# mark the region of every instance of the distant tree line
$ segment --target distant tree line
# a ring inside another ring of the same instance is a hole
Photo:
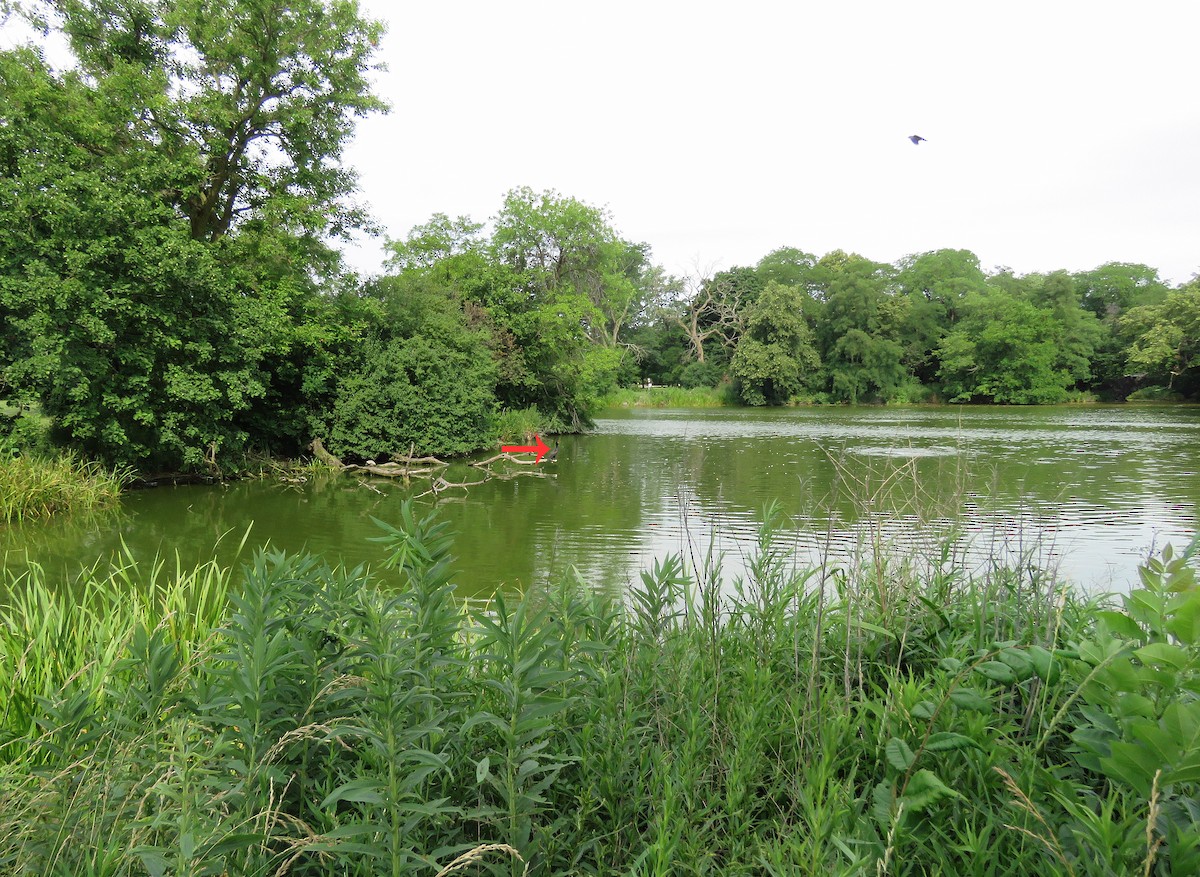
[[[1112,262],[1090,271],[1038,273],[1016,276],[1006,268],[987,275],[969,250],[942,250],[913,255],[892,266],[836,250],[819,258],[791,247],[769,253],[754,267],[732,268],[695,281],[691,292],[634,333],[643,375],[654,382],[709,386],[726,379],[737,398],[748,405],[779,404],[789,400],[844,403],[922,401],[1028,404],[1056,403],[1079,398],[1194,398],[1200,390],[1200,280],[1170,289],[1152,267]]]
[[[726,387],[732,400],[755,404],[924,400],[1042,404],[1089,392],[1120,399],[1136,390],[1196,396],[1200,293],[1196,281],[1171,290],[1147,266],[1112,264],[1081,274],[986,275],[968,251],[936,251],[888,265],[837,251],[819,258],[795,249],[776,250],[755,265],[688,280],[666,276],[645,245],[623,238],[606,211],[552,191],[512,190],[487,224],[439,214],[390,246],[391,260],[385,276],[361,280],[343,266],[335,242],[371,222],[356,198],[356,174],[340,160],[357,118],[385,109],[368,84],[381,28],[352,3],[323,0],[58,0],[24,5],[24,15],[68,38],[76,64],[56,71],[35,46],[0,53],[0,403],[48,417],[56,439],[100,460],[148,469],[216,469],[254,452],[296,456],[318,435],[338,455],[367,457],[418,450],[452,455],[492,444],[504,428],[580,429],[607,390],[644,381]]]

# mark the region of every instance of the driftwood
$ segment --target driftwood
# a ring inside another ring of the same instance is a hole
[[[430,489],[414,497],[421,498],[425,496],[432,495],[436,498],[443,492],[450,489],[458,488],[466,490],[470,487],[484,484],[491,480],[510,480],[523,476],[529,476],[541,478],[556,477],[556,474],[531,471],[495,472],[485,469],[486,477],[475,481],[451,482],[440,476],[433,480]]]
[[[495,471],[491,466],[502,461],[520,466],[535,466],[535,460],[521,459],[503,452],[484,460],[470,462],[468,465],[481,471],[484,477],[478,480],[455,482],[449,481],[439,473],[451,464],[432,456],[415,457],[415,448],[410,447],[410,454],[382,464],[370,461],[365,465],[346,464],[328,451],[319,437],[309,444],[310,451],[325,465],[346,472],[361,473],[390,478],[430,477],[431,487],[414,498],[419,498],[431,495],[437,497],[446,490],[457,489],[466,490],[473,486],[481,485],[492,479],[509,480],[520,476],[551,477],[556,476],[540,471]]]
[[[356,472],[364,472],[381,477],[400,478],[429,475],[450,464],[432,456],[414,457],[410,448],[410,454],[382,464],[377,464],[371,461],[366,465],[345,464],[325,448],[320,438],[315,438],[308,446],[323,464],[343,471]]]
[[[468,464],[474,467],[487,469],[491,464],[500,460],[505,460],[512,463],[520,465],[536,465],[538,461],[532,460],[526,460],[517,458],[507,453],[503,452],[485,460],[472,462]]]
[[[519,459],[507,453],[502,452],[484,460],[474,461],[468,464],[484,473],[485,478],[475,481],[451,482],[440,476],[432,482],[430,489],[418,495],[418,498],[428,495],[438,496],[446,490],[456,488],[465,489],[485,483],[491,479],[508,480],[522,476],[545,477],[557,477],[542,471],[496,471],[491,468],[493,464],[501,461],[524,466],[534,466],[536,461]]]

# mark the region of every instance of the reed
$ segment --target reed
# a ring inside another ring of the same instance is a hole
[[[579,431],[568,426],[554,416],[540,411],[533,406],[523,409],[505,409],[496,415],[492,430],[492,434],[496,445],[507,443],[525,443],[531,441],[536,434],[544,438],[552,435]]]
[[[725,389],[707,387],[685,388],[673,387],[656,387],[640,389],[622,388],[612,391],[601,399],[597,405],[601,408],[702,408],[721,407],[731,404]]]
[[[0,522],[9,523],[69,512],[87,512],[115,504],[129,475],[128,471],[106,469],[97,463],[82,460],[71,451],[54,455],[19,455],[0,452]]]

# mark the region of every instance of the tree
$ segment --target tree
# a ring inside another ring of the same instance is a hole
[[[514,408],[534,405],[568,429],[578,430],[588,423],[588,411],[602,392],[615,384],[622,358],[620,351],[595,349],[607,337],[605,309],[611,314],[623,313],[634,288],[627,275],[631,245],[619,238],[603,211],[552,191],[537,193],[525,186],[509,192],[495,220],[490,249],[493,259],[505,268],[514,282],[487,303],[495,320],[511,332],[525,365],[522,384],[498,387],[502,402]]]
[[[980,267],[978,256],[969,251],[944,249],[909,256],[900,260],[895,280],[899,290],[898,299],[906,304],[899,325],[898,341],[903,347],[903,362],[918,380],[927,384],[936,381],[938,363],[934,354],[945,335],[959,318],[963,303],[969,296],[982,293],[987,287],[987,279]]]
[[[1171,291],[1161,303],[1133,308],[1122,320],[1122,328],[1133,337],[1128,356],[1130,366],[1143,369],[1156,378],[1166,379],[1168,388],[1175,388],[1185,376],[1191,381],[1196,381],[1200,367],[1200,278],[1179,289]],[[1196,390],[1196,384],[1183,388]]]
[[[1096,315],[1081,306],[1080,295],[1073,277],[1065,271],[1057,271],[1047,275],[1038,276],[1031,290],[1031,300],[1035,306],[1048,311],[1056,325],[1058,337],[1055,367],[1069,375],[1076,383],[1088,382],[1092,376],[1092,361],[1105,333]]]
[[[710,277],[692,277],[686,284],[688,293],[682,309],[671,313],[671,320],[683,330],[691,346],[692,355],[697,362],[704,363],[706,359],[706,344],[711,339],[718,342],[720,349],[731,354],[738,344],[745,327],[746,310],[756,297],[763,284],[751,269],[737,268],[719,272]]]
[[[553,191],[537,192],[525,187],[510,191],[494,220],[491,236],[484,236],[480,225],[462,217],[452,220],[441,213],[414,229],[406,240],[389,244],[399,280],[439,284],[461,301],[468,327],[480,330],[495,367],[495,395],[501,407],[519,409],[535,406],[561,428],[577,429],[584,425],[597,398],[613,386],[622,370],[632,372],[633,354],[628,329],[646,319],[653,301],[669,294],[673,281],[649,263],[647,246],[626,241],[615,231],[606,212]]]
[[[747,405],[783,404],[791,397],[812,386],[820,368],[820,358],[813,344],[812,333],[803,316],[804,290],[770,281],[748,313],[746,331],[739,341],[731,365],[731,372],[736,382],[740,396]]]
[[[939,345],[940,376],[946,396],[953,402],[986,401],[1009,404],[1043,404],[1063,401],[1073,377],[1058,366],[1060,331],[1050,312],[1007,293],[994,291],[986,294],[971,296],[963,304],[963,317]]]
[[[822,358],[833,398],[853,404],[871,393],[885,400],[894,395],[908,375],[902,363],[903,349],[897,339],[901,327],[894,322],[897,315],[888,291],[891,274],[890,267],[853,254],[835,251],[820,259],[813,273],[815,281],[823,291],[824,305],[818,327]]]
[[[1160,303],[1168,295],[1168,288],[1159,277],[1156,269],[1141,264],[1109,262],[1090,271],[1075,273],[1074,278],[1083,306],[1101,319],[1115,320],[1132,308]]]
[[[356,0],[223,0],[51,0],[40,5],[39,23],[58,27],[68,38],[81,70],[102,91],[134,109],[122,139],[137,152],[153,149],[180,165],[174,184],[158,190],[158,195],[186,215],[193,238],[213,242],[228,233],[237,222],[264,213],[306,235],[338,234],[365,223],[364,213],[346,200],[356,190],[355,174],[338,163],[357,118],[386,107],[370,90],[371,57],[382,33],[382,24],[362,17]]]
[[[807,288],[812,279],[813,270],[817,263],[817,257],[793,247],[781,247],[767,254],[756,265],[755,272],[763,283],[774,281],[787,286],[798,286]]]
[[[443,279],[453,279],[452,265],[462,257],[479,256],[485,243],[480,234],[484,224],[475,222],[464,216],[451,219],[444,213],[435,213],[428,223],[414,227],[404,241],[389,240],[386,247],[391,251],[390,266],[401,271],[428,270],[441,266]]]
[[[383,278],[373,285],[370,293],[382,306],[383,318],[364,342],[347,351],[340,365],[336,391],[325,430],[330,450],[339,456],[352,455],[362,459],[407,453],[412,445],[430,454],[456,454],[468,452],[489,444],[495,411],[496,366],[488,350],[487,330],[470,324],[457,293],[419,275]]]
[[[903,350],[896,341],[876,335],[870,335],[861,329],[853,328],[842,335],[834,345],[833,354],[837,364],[831,371],[833,397],[855,404],[872,393],[885,401],[893,397],[903,384],[908,374],[901,361]]]
[[[380,27],[359,17],[355,2],[230,0],[218,7],[190,0],[63,0],[38,7],[45,21],[67,34],[79,65],[74,70],[52,73],[32,48],[0,53],[0,88],[7,98],[0,130],[0,210],[7,219],[0,236],[0,315],[11,328],[0,365],[13,392],[37,397],[63,437],[105,460],[192,469],[279,439],[282,428],[291,442],[305,417],[263,416],[263,402],[302,408],[305,381],[298,362],[324,335],[307,322],[323,310],[312,306],[319,291],[338,281],[339,261],[324,240],[365,219],[350,199],[354,176],[337,162],[355,117],[382,106],[368,89],[369,56]]]
[[[1113,262],[1102,265],[1090,271],[1075,273],[1073,279],[1083,308],[1099,320],[1100,334],[1092,355],[1091,370],[1097,386],[1108,395],[1121,399],[1137,388],[1139,378],[1129,374],[1127,351],[1133,340],[1122,324],[1122,317],[1133,308],[1160,303],[1167,295],[1168,289],[1158,276],[1157,270],[1145,265]]]

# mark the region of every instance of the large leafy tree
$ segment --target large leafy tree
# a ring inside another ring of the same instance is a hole
[[[578,429],[588,422],[588,412],[598,396],[614,384],[625,353],[618,345],[622,326],[637,309],[636,301],[647,288],[643,282],[648,265],[645,246],[627,243],[614,230],[607,212],[553,191],[537,192],[525,186],[509,192],[495,220],[489,249],[496,263],[508,272],[512,282],[493,286],[485,303],[493,317],[514,339],[524,365],[521,384],[498,386],[501,401],[512,408],[534,405],[570,429]]]
[[[896,323],[897,312],[891,305],[890,285],[892,272],[890,267],[854,254],[835,251],[820,259],[812,272],[825,302],[818,333],[821,355],[828,377],[830,391],[834,399],[854,403],[870,395],[885,399],[893,395],[907,376],[902,360],[903,348],[897,340],[900,328]]]
[[[576,429],[585,424],[597,397],[615,384],[620,369],[633,363],[630,329],[647,321],[654,302],[669,293],[673,281],[649,263],[647,247],[624,240],[613,227],[608,212],[552,191],[538,192],[526,187],[510,190],[493,222],[490,235],[483,234],[483,226],[463,217],[452,219],[442,214],[413,229],[407,239],[389,244],[398,276],[408,284],[418,277],[441,285],[459,300],[470,328],[479,330],[494,363],[495,399],[502,408],[536,408],[562,428]]]
[[[338,162],[358,117],[385,107],[370,89],[371,56],[383,26],[362,17],[355,0],[66,0],[50,0],[35,7],[40,23],[58,27],[68,38],[80,68],[98,88],[132,109],[124,136],[131,148],[160,152],[179,164],[174,184],[157,192],[186,216],[193,238],[213,241],[229,233],[238,221],[264,213],[288,221],[294,230],[318,235],[363,223],[364,215],[347,200],[355,188],[355,175]]]
[[[1133,337],[1127,356],[1131,368],[1144,370],[1152,379],[1165,380],[1168,387],[1195,393],[1200,385],[1200,280],[1196,279],[1181,288],[1170,292],[1160,303],[1133,308],[1122,320],[1123,329]]]
[[[976,255],[970,251],[943,249],[910,256],[900,260],[895,280],[899,290],[898,300],[904,303],[899,315],[899,341],[904,349],[903,362],[921,383],[930,384],[936,380],[938,364],[935,353],[942,340],[959,318],[964,302],[968,297],[985,292],[987,280]]]
[[[803,289],[770,281],[748,311],[746,332],[742,335],[731,363],[731,371],[742,400],[749,405],[777,405],[815,385],[820,365],[820,358],[814,346],[812,332],[803,316],[803,300],[806,294]]]
[[[230,0],[215,5],[187,0],[66,0],[39,5],[35,13],[68,36],[77,64],[63,73],[52,71],[29,47],[0,54],[0,210],[7,219],[0,240],[0,312],[7,326],[3,365],[9,392],[37,397],[65,438],[106,459],[148,466],[198,467],[257,444],[296,440],[304,417],[263,415],[263,405],[296,409],[304,404],[303,362],[328,339],[315,293],[338,277],[338,262],[323,240],[364,220],[350,199],[355,179],[338,161],[355,116],[381,107],[368,89],[369,57],[380,27],[360,17],[355,2]]]
[[[1156,269],[1140,264],[1112,262],[1088,271],[1075,273],[1073,277],[1083,307],[1099,319],[1101,330],[1092,358],[1091,369],[1097,385],[1104,392],[1116,398],[1123,398],[1138,387],[1141,379],[1129,373],[1127,351],[1133,341],[1121,318],[1134,308],[1161,303],[1168,293],[1168,287],[1161,280]],[[1143,368],[1135,364],[1134,370],[1139,372]]]
[[[467,453],[490,442],[495,410],[495,363],[489,351],[488,327],[470,319],[470,313],[455,290],[420,272],[407,272],[398,276],[382,278],[369,286],[369,297],[380,307],[380,319],[368,328],[365,340],[341,357],[335,394],[323,433],[327,438],[334,454],[366,458],[407,454],[412,446],[433,454]]]
[[[963,316],[939,346],[940,376],[946,396],[953,402],[990,402],[1012,404],[1042,404],[1062,401],[1074,377],[1060,366],[1061,330],[1049,311],[1035,306],[1028,301],[1005,292],[993,291],[986,294],[969,297],[963,304]]]
[[[1168,295],[1168,287],[1161,280],[1156,269],[1142,264],[1110,262],[1089,271],[1075,273],[1074,279],[1081,298],[1081,304],[1101,319],[1116,319],[1131,308],[1160,303]]]
[[[768,253],[756,265],[755,272],[764,284],[773,281],[789,286],[799,286],[807,289],[813,278],[814,269],[817,264],[817,256],[792,247],[781,247]]]
[[[1058,334],[1056,368],[1066,373],[1077,383],[1086,383],[1092,378],[1092,361],[1104,334],[1101,323],[1093,312],[1082,307],[1079,290],[1074,278],[1065,271],[1058,271],[1042,276],[1034,275],[1031,291],[1031,300],[1036,306],[1049,312]]]

